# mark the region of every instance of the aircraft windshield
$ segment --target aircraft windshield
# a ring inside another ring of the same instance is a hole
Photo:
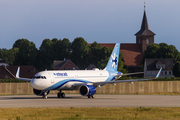
[[[35,76],[34,79],[46,79],[46,77],[44,76]]]

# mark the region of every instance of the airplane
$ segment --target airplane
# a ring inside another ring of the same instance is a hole
[[[43,99],[47,99],[47,96],[51,90],[58,90],[57,97],[59,98],[63,98],[65,97],[65,93],[60,91],[65,90],[79,90],[79,92],[82,96],[86,96],[89,98],[94,98],[93,96],[96,92],[96,88],[99,87],[103,86],[107,84],[114,84],[123,82],[127,82],[142,81],[150,80],[158,78],[162,69],[163,68],[160,69],[155,78],[144,79],[124,80],[116,80],[119,78],[124,75],[140,74],[138,73],[132,73],[124,74],[121,72],[117,71],[119,55],[120,45],[120,43],[116,43],[108,62],[106,66],[103,70],[96,69],[92,70],[48,70],[37,73],[32,79],[24,78],[19,77],[20,69],[20,67],[18,67],[16,75],[16,78],[20,80],[30,81],[30,85],[32,86],[34,94],[38,96],[42,96]]]

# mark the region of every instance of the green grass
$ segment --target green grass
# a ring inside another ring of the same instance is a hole
[[[180,108],[151,108],[147,107],[129,108],[93,108],[76,108],[70,107],[72,108],[0,108],[0,119],[9,120],[58,120],[62,119],[69,120],[86,120],[84,119],[93,120],[165,120],[179,120],[180,116]]]

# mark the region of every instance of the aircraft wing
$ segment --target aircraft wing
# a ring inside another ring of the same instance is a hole
[[[159,76],[161,72],[162,68],[161,68],[158,72],[155,78],[143,79],[136,79],[128,80],[124,80],[110,81],[97,82],[83,83],[76,83],[72,86],[76,86],[87,85],[91,85],[98,86],[108,84],[112,84],[125,82],[129,82],[142,81],[153,80],[159,77]]]
[[[129,82],[142,81],[153,80],[151,79],[133,79],[131,80],[122,80],[112,81],[98,82],[93,83],[93,85],[98,85],[111,84],[116,83]]]
[[[16,79],[21,80],[27,81],[31,81],[33,79],[23,78],[17,78],[16,76]]]
[[[125,80],[111,81],[98,82],[94,82],[93,85],[97,86],[98,85],[110,84],[117,83],[125,82],[129,82],[142,81],[153,80],[159,77],[159,76],[161,72],[162,68],[161,67],[157,74],[155,78],[143,79],[139,79]]]
[[[115,78],[117,79],[121,77],[122,76],[129,75],[142,74],[145,72],[140,72],[132,73],[128,73],[124,74],[120,72],[118,72],[116,76],[115,74]]]
[[[31,81],[33,79],[25,78],[20,78],[19,76],[20,68],[19,66],[16,74],[16,79],[21,80],[27,81]]]

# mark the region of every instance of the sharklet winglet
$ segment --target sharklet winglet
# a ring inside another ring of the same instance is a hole
[[[16,78],[19,78],[20,67],[18,67],[16,75]]]

